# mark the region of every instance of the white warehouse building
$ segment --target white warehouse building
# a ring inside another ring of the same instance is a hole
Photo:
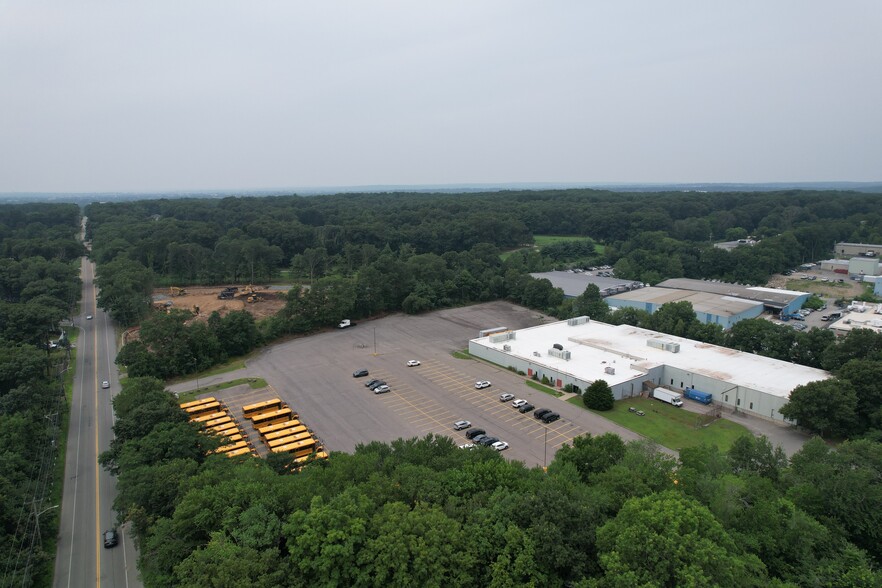
[[[530,376],[546,377],[559,387],[571,384],[583,391],[596,380],[605,380],[611,387],[616,400],[645,395],[657,385],[678,390],[693,388],[713,394],[713,404],[777,421],[786,421],[777,410],[787,402],[790,392],[797,386],[832,377],[828,372],[744,352],[626,325],[615,326],[580,317],[573,319],[480,337],[469,342],[469,353],[506,368],[513,368]]]

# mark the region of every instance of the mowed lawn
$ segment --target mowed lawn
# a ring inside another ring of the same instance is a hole
[[[534,239],[533,248],[541,250],[542,247],[556,243],[568,241],[577,241],[586,239],[588,237],[582,236],[566,236],[544,235],[534,235]],[[525,248],[517,248],[511,250],[505,251],[500,254],[500,258],[504,260],[514,252]],[[595,252],[601,255],[604,251],[604,246],[599,244],[595,244]]]
[[[706,426],[696,426],[702,415],[666,404],[655,399],[641,398],[635,398],[616,402],[612,411],[592,411],[601,416],[655,441],[661,445],[677,451],[683,448],[703,444],[715,445],[722,451],[727,451],[738,437],[751,434],[744,426],[724,419],[717,419]],[[645,412],[645,416],[640,416],[627,410],[630,406]],[[568,402],[584,407],[580,398],[574,397]]]

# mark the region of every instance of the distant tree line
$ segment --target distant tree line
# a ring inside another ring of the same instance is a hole
[[[645,442],[624,443],[617,435],[581,436],[559,449],[547,471],[504,459],[489,447],[464,452],[447,436],[360,444],[353,454],[338,453],[291,474],[289,457],[282,454],[267,459],[206,456],[221,440],[199,433],[156,379],[133,379],[114,400],[116,440],[100,460],[117,478],[118,494],[114,504],[121,521],[130,520],[140,548],[138,565],[146,587],[202,587],[226,578],[238,585],[274,587],[340,586],[783,586],[875,587],[881,584],[882,529],[877,520],[882,504],[882,451],[870,441],[847,442],[835,449],[813,440],[790,460],[764,438],[741,437],[727,453],[706,445],[683,450],[677,460]]]
[[[30,518],[35,504],[48,507],[59,493],[52,466],[57,460],[59,427],[67,408],[59,372],[69,359],[69,340],[62,336],[60,321],[71,316],[80,295],[79,261],[84,249],[76,237],[80,227],[79,210],[76,205],[35,203],[19,205],[0,205],[0,565],[4,585],[49,585],[54,561],[46,551],[57,531],[57,510],[39,517],[40,536],[47,545],[32,542],[36,533]],[[25,570],[28,561],[34,567]]]

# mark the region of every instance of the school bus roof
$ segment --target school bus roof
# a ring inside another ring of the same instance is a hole
[[[262,435],[280,430],[291,427],[299,426],[303,424],[299,420],[295,419],[292,419],[284,422],[258,427],[257,431]]]
[[[271,451],[279,453],[282,452],[291,452],[306,448],[312,446],[316,444],[315,438],[304,439],[304,440],[271,448]]]
[[[263,409],[267,407],[276,406],[280,406],[282,403],[281,399],[277,398],[267,400],[243,406],[242,408],[243,412],[246,416],[253,412],[258,412]]]
[[[215,397],[207,397],[205,398],[199,399],[179,404],[180,408],[185,409],[200,405],[218,401]]]
[[[190,422],[200,423],[205,422],[226,416],[228,416],[226,412],[222,411],[190,418]]]

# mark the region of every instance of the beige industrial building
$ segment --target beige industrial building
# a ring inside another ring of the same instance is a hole
[[[596,380],[604,380],[610,385],[617,400],[648,394],[652,388],[659,385],[679,390],[694,388],[713,395],[713,404],[776,421],[785,421],[778,411],[787,401],[790,393],[795,387],[832,377],[824,371],[627,325],[614,326],[581,317],[514,331],[497,332],[469,341],[469,353],[506,368],[513,368],[530,376],[547,377],[558,388],[570,384],[583,391]]]

